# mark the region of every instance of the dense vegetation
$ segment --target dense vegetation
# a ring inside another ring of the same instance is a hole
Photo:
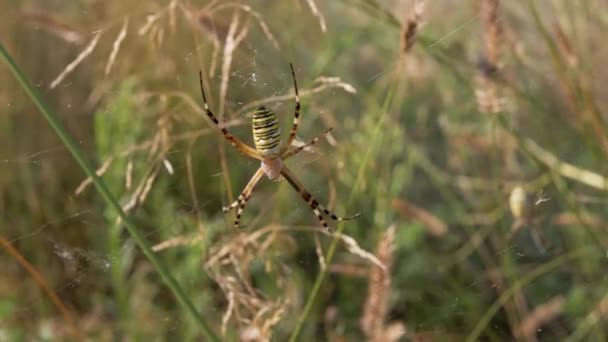
[[[0,3],[0,41],[37,92],[94,167],[129,219],[119,216],[111,201],[100,193],[9,70],[6,56],[0,64],[0,242],[0,340],[90,339],[95,340],[263,340],[391,341],[607,340],[608,288],[605,263],[608,244],[606,217],[608,134],[606,106],[608,4],[599,0],[432,1],[341,0],[337,1],[163,1],[28,1]],[[239,139],[251,144],[251,114],[261,103],[273,109],[281,119],[283,136],[291,129],[295,103],[289,62],[294,64],[303,106],[296,147],[319,135],[323,139],[286,162],[313,195],[341,215],[362,214],[357,220],[331,224],[332,233],[322,229],[309,207],[286,182],[261,181],[244,211],[240,230],[232,226],[234,213],[223,214],[222,207],[233,202],[259,165],[233,149],[205,114],[198,84],[201,69],[210,107]],[[141,252],[147,241],[168,271]],[[184,297],[168,280],[175,277]]]

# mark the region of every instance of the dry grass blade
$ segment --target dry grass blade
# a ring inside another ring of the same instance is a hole
[[[209,69],[209,73],[210,77],[214,77],[216,72],[218,61],[220,48],[221,46],[218,30],[213,19],[210,15],[206,10],[201,10],[196,17],[196,21],[206,35],[211,41],[213,45],[213,49],[211,61]],[[226,33],[222,32],[222,36]]]
[[[100,37],[101,37],[102,31],[97,31],[95,35],[91,41],[85,48],[77,57],[74,61],[67,65],[65,69],[51,82],[50,88],[53,89],[70,73],[87,57],[91,54],[97,44]]]
[[[66,24],[61,22],[57,19],[43,12],[35,10],[36,11],[28,11],[21,13],[20,17],[24,20],[25,23],[39,27],[56,36],[68,43],[80,43],[84,38],[82,34],[73,28]]]
[[[111,164],[114,160],[114,157],[110,157],[103,163],[101,167],[96,170],[96,175],[98,176],[102,176],[107,170]],[[82,181],[75,191],[75,195],[79,195],[83,191],[90,185],[92,184],[92,179],[88,176],[86,179]]]
[[[128,159],[126,170],[125,173],[125,188],[126,190],[130,190],[132,185],[133,162],[133,161],[132,157]]]
[[[113,48],[105,68],[105,75],[108,76],[117,56],[120,49],[120,47],[123,41],[126,36],[128,25],[128,16],[124,21],[122,28],[113,44]]]
[[[223,3],[223,4],[215,7],[209,11],[217,11],[221,9],[233,7],[241,10],[247,13],[253,17],[257,21],[267,38],[273,45],[277,49],[279,49],[279,44],[260,14],[251,8],[250,6],[236,3]]]
[[[251,324],[242,331],[240,336],[242,341],[250,341],[254,342],[263,341],[271,341],[272,333],[272,327],[278,323],[286,311],[287,303],[276,302],[278,303],[272,303],[262,308],[255,317]]]
[[[338,274],[349,277],[363,278],[367,278],[369,276],[369,272],[367,268],[362,266],[357,265],[347,264],[332,263],[332,264],[329,268],[329,272],[336,274]]]
[[[157,163],[149,170],[147,175],[143,179],[130,196],[130,199],[122,206],[124,211],[127,213],[135,208],[139,204],[144,202],[155,181],[159,171],[160,167]]]
[[[203,240],[203,235],[199,234],[200,233],[197,233],[186,236],[179,236],[169,239],[157,244],[152,247],[153,251],[157,252],[161,251],[165,249],[172,248],[180,246],[190,246],[194,245],[198,243]]]
[[[332,233],[328,235],[336,236],[340,240],[344,242],[349,252],[362,258],[363,259],[368,261],[374,264],[378,267],[384,271],[387,271],[387,266],[378,258],[373,254],[361,248],[358,244],[355,239],[343,233]]]
[[[315,234],[314,237],[315,244],[315,248],[319,261],[320,266],[322,270],[326,269],[328,267],[327,266],[323,252],[323,251],[318,235]]]
[[[225,335],[228,323],[233,312],[234,312],[235,306],[235,296],[233,291],[229,292],[227,296],[228,306],[226,310],[226,311],[222,317],[222,322],[221,331],[222,335]]]
[[[395,248],[396,226],[393,224],[387,229],[378,243],[375,253],[380,262],[384,264],[386,268],[372,267],[369,274],[369,280],[368,293],[365,302],[364,311],[360,320],[360,324],[361,328],[370,341],[378,342],[385,341],[396,341],[406,332],[403,324],[397,323],[403,329],[397,329],[396,335],[394,329],[388,329],[385,324],[387,316],[391,282],[390,269],[393,262]]]
[[[405,218],[417,220],[424,224],[430,234],[436,237],[444,236],[447,232],[448,227],[447,224],[437,217],[433,215],[428,211],[413,204],[408,201],[401,199],[393,199],[392,206],[395,210]]]
[[[536,335],[539,328],[555,319],[559,315],[563,312],[566,301],[564,297],[559,295],[552,298],[548,301],[539,305],[523,319],[520,325],[516,331],[515,335],[528,341],[537,340]]]
[[[568,212],[564,212],[557,214],[553,216],[551,221],[553,225],[564,226],[579,225],[582,223],[585,225],[590,226],[596,228],[600,228],[604,227],[604,221],[599,215],[595,215],[589,212],[584,211],[578,215],[576,213]]]
[[[337,88],[342,89],[347,92],[353,94],[357,93],[356,88],[350,84],[342,81],[339,77],[318,77],[315,81],[318,85],[311,89],[299,89],[299,95],[301,99],[307,96],[319,93],[327,89],[333,89]],[[265,105],[276,102],[291,100],[295,98],[295,94],[274,96],[250,102],[244,105],[239,111],[237,117],[252,110],[262,105]]]
[[[143,26],[142,25],[138,31],[138,35],[143,36],[145,35],[152,30],[152,28],[161,17],[163,12],[159,12],[152,15],[148,15],[146,18],[146,22]]]
[[[84,341],[84,337],[78,327],[72,313],[65,305],[48,283],[44,276],[26,259],[4,236],[0,235],[0,244],[22,267],[26,269],[35,282],[49,298],[61,313],[66,321],[72,333],[77,340]]]
[[[579,58],[576,53],[572,46],[569,39],[559,23],[557,21],[554,25],[554,33],[556,38],[555,40],[560,53],[563,55],[565,61],[572,67],[577,67],[579,64]]]
[[[342,81],[339,77],[328,77],[322,76],[315,79],[315,83],[319,83],[319,87],[313,89],[309,91],[307,91],[311,93],[321,86],[336,88],[340,88],[349,93],[353,94],[357,94],[356,88],[350,84]],[[304,94],[305,95],[307,94],[306,90],[300,92],[300,95]]]
[[[322,32],[326,32],[327,30],[325,19],[323,15],[318,9],[317,5],[315,4],[314,0],[306,0],[307,3],[313,15],[319,19],[319,24],[322,31]]]
[[[523,143],[526,149],[536,157],[540,162],[553,169],[563,176],[597,189],[604,190],[608,190],[608,179],[599,174],[576,166],[560,160],[555,156],[541,147],[534,141],[530,139],[526,139]]]
[[[237,31],[239,26],[239,16],[236,11],[233,15],[224,46],[222,70],[222,75],[220,89],[219,116],[222,116],[224,112],[227,90],[230,70],[234,51],[246,36],[248,32],[248,28],[245,26],[237,35]]]
[[[210,255],[204,267],[209,268],[221,264],[224,259],[237,248],[250,245],[256,245],[258,240],[267,234],[277,232],[284,232],[291,231],[296,232],[305,231],[319,233],[331,237],[335,236],[344,243],[350,252],[375,265],[382,269],[386,269],[386,266],[373,254],[362,249],[352,237],[344,234],[337,234],[318,227],[299,227],[279,226],[274,225],[262,228],[248,234],[243,235],[239,235],[227,242],[225,241],[218,247],[211,249]]]

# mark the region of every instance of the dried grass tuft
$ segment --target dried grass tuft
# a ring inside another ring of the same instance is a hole
[[[272,225],[252,231],[240,231],[215,243],[211,248],[204,267],[222,290],[226,299],[227,306],[222,319],[222,332],[227,331],[231,323],[237,325],[242,340],[253,341],[265,341],[271,339],[271,328],[277,324],[284,316],[290,303],[289,297],[289,266],[285,264],[266,264],[266,270],[276,270],[273,274],[276,280],[277,288],[285,294],[273,294],[272,298],[288,298],[286,299],[270,299],[253,286],[250,274],[250,268],[254,261],[262,259],[271,260],[276,260],[277,248],[295,248],[296,243],[288,233],[293,232],[309,232],[334,237],[336,233],[329,232],[325,229],[316,227],[296,227]],[[341,234],[337,238],[344,243],[350,252],[375,265],[374,269],[386,272],[386,266],[377,256],[360,248],[352,237]],[[190,243],[191,238],[184,238],[182,243]],[[321,264],[326,264],[323,257]]]

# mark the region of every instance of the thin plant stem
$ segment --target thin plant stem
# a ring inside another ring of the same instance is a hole
[[[49,285],[44,276],[19,252],[4,236],[0,235],[0,245],[20,264],[24,267],[38,285],[46,294],[61,313],[68,324],[75,338],[84,342],[85,339],[81,332],[77,326],[72,313],[66,306],[55,292]]]
[[[325,278],[336,251],[339,240],[340,241],[339,237],[342,233],[344,229],[344,222],[340,222],[326,254],[326,264],[328,267],[321,269],[316,278],[303,310],[290,337],[289,341],[294,342],[296,341],[307,318],[311,310],[323,282]],[[354,195],[365,175],[365,171],[367,164],[371,157],[375,144],[370,144],[358,169],[357,177],[346,206],[347,209],[354,199]],[[392,101],[394,87],[391,87],[385,99],[380,117],[374,131],[374,136],[377,137],[381,136],[381,129],[383,125],[384,118]]]
[[[587,247],[583,247],[558,257],[551,261],[538,267],[523,277],[502,293],[498,299],[494,302],[482,317],[467,338],[466,341],[470,342],[474,341],[478,341],[481,334],[492,318],[505,303],[518,291],[539,277],[547,273],[569,261],[578,259],[588,253]]]

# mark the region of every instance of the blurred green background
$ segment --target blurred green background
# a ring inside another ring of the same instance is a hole
[[[22,1],[0,2],[0,40],[91,162],[208,324],[222,341],[307,340],[344,341],[607,340],[608,306],[606,205],[608,140],[606,107],[608,5],[603,0],[429,1],[336,0],[240,1]],[[3,254],[0,263],[0,340],[206,340],[199,325],[179,304],[117,218],[3,63],[0,71],[0,229]],[[295,107],[289,61],[294,64],[303,105],[297,145],[334,128],[330,136],[286,162],[314,196],[341,215],[362,214],[358,219],[330,227],[347,235],[337,240],[335,255],[331,246],[335,236],[322,230],[309,207],[287,183],[262,180],[244,212],[242,229],[232,227],[234,215],[221,210],[235,199],[259,165],[229,146],[203,112],[197,75],[201,69],[210,106],[236,136],[251,144],[250,116],[261,103],[276,111],[284,132],[289,132]],[[326,274],[317,294],[312,289],[320,274]],[[59,297],[54,302],[43,284]],[[25,269],[26,260],[40,275]]]

